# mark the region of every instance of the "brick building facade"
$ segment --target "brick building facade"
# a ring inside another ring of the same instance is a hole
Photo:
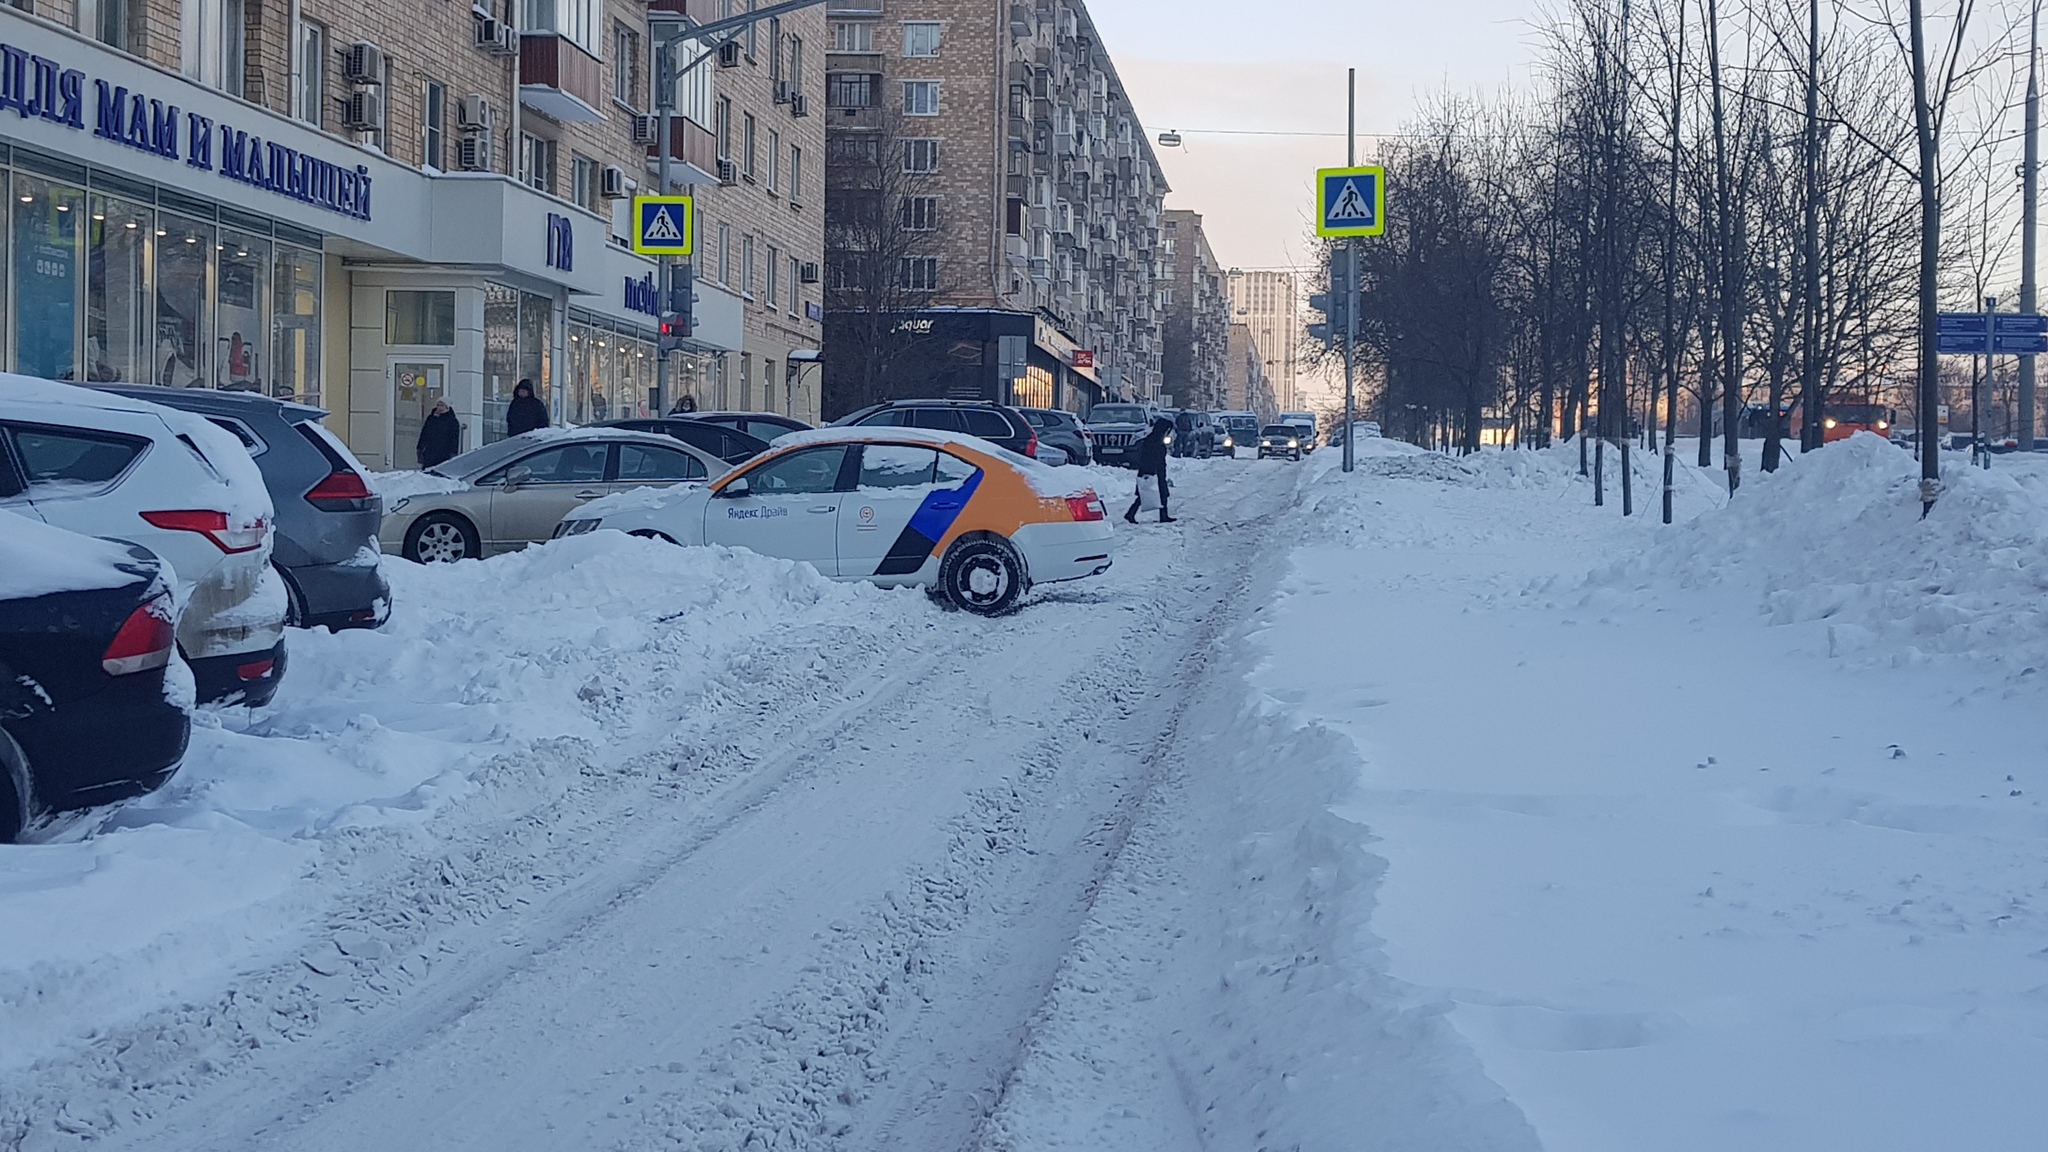
[[[1161,250],[1165,270],[1166,302],[1164,333],[1163,390],[1177,407],[1226,409],[1226,366],[1231,318],[1226,277],[1207,241],[1199,212],[1176,209],[1163,212]]]

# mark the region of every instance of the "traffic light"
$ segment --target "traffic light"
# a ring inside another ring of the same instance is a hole
[[[1309,298],[1309,308],[1324,315],[1323,321],[1309,324],[1307,329],[1310,336],[1328,345],[1335,345],[1349,330],[1348,313],[1351,297],[1349,280],[1350,254],[1340,249],[1332,252],[1329,265],[1329,291],[1311,294]]]
[[[693,328],[694,286],[694,265],[686,260],[671,266],[669,270],[669,286],[663,301],[663,317],[660,327],[659,351],[665,353],[680,349],[684,340],[691,336]]]

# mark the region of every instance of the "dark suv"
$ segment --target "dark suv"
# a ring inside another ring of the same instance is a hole
[[[912,427],[971,435],[990,441],[1013,452],[1035,459],[1039,440],[1032,425],[1015,409],[985,401],[963,401],[932,399],[890,401],[860,409],[832,423],[836,426]]]
[[[1218,429],[1207,412],[1183,409],[1174,414],[1175,430],[1172,451],[1175,456],[1207,458],[1216,452],[1220,437]]]
[[[368,488],[361,465],[347,448],[319,422],[328,414],[320,408],[272,399],[255,392],[134,385],[98,385],[102,390],[198,414],[235,435],[256,462],[276,511],[273,563],[282,575],[289,594],[288,624],[304,627],[379,627],[390,612],[390,587],[382,572],[378,538],[383,512],[383,499]]]
[[[1091,435],[1074,413],[1057,409],[1019,408],[1018,412],[1036,429],[1042,441],[1067,453],[1069,463],[1084,466],[1090,464],[1093,456]]]

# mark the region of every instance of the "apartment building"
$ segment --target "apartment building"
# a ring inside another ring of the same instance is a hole
[[[52,378],[250,389],[322,404],[349,445],[372,466],[409,466],[420,418],[441,397],[461,414],[467,447],[503,436],[503,410],[517,381],[532,379],[560,422],[588,422],[656,407],[655,265],[626,247],[624,196],[654,189],[645,141],[634,125],[651,100],[647,5],[626,0],[485,0],[474,9],[369,0],[22,0],[0,15],[0,108],[0,176],[9,186],[0,359],[9,369]],[[816,371],[798,372],[821,340],[822,72],[814,63],[823,13],[762,27],[679,82],[673,183],[700,198],[698,331],[671,362],[678,388],[711,402],[816,411]],[[734,0],[655,0],[702,23]]]
[[[1201,214],[1176,208],[1162,214],[1161,256],[1166,271],[1163,370],[1163,389],[1176,406],[1215,409],[1226,407],[1227,352],[1231,315],[1226,274],[1218,263],[1203,231]]]
[[[1270,382],[1265,374],[1264,358],[1248,325],[1234,321],[1229,325],[1226,355],[1225,396],[1221,406],[1225,410],[1255,412],[1263,423],[1269,420],[1280,410]]]
[[[1297,386],[1301,340],[1305,335],[1305,322],[1300,313],[1297,278],[1293,272],[1260,270],[1246,271],[1233,269],[1228,276],[1233,319],[1246,324],[1263,358],[1263,368],[1281,410],[1299,410],[1303,399]]]
[[[1104,397],[1153,398],[1161,391],[1162,319],[1157,244],[1165,181],[1142,126],[1084,5],[1055,0],[994,4],[944,0],[831,0],[826,104],[833,197],[827,227],[828,394],[828,411],[888,395],[949,394],[1079,410]]]

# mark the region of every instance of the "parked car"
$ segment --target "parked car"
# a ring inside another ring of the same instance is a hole
[[[19,376],[0,377],[0,506],[86,536],[106,537],[140,545],[168,565],[179,585],[184,609],[177,628],[177,644],[193,671],[200,703],[239,702],[261,707],[273,696],[287,664],[284,630],[290,596],[273,563],[273,504],[256,465],[235,437],[202,417],[124,396]]]
[[[1381,438],[1382,434],[1380,426],[1377,422],[1367,421],[1354,422],[1351,428],[1360,440]],[[1344,444],[1348,431],[1344,428],[1340,427],[1332,431],[1328,442],[1330,446],[1336,447]]]
[[[1145,404],[1112,402],[1093,405],[1083,419],[1089,433],[1096,463],[1136,467],[1136,444],[1148,433],[1155,411]]]
[[[1039,442],[1035,428],[1017,410],[990,402],[934,399],[889,401],[858,410],[834,422],[834,427],[909,427],[979,437],[1023,456],[1036,458]]]
[[[1087,465],[1092,461],[1091,434],[1074,413],[1058,409],[1020,408],[1016,409],[1036,430],[1042,445],[1051,445],[1065,452],[1068,464]]]
[[[68,532],[10,511],[0,511],[0,843],[11,843],[39,815],[111,802],[154,789],[176,772],[187,747],[191,721],[167,680],[176,645],[177,606],[167,571],[146,549]]]
[[[671,417],[618,420],[602,423],[598,427],[620,428],[669,436],[708,452],[729,464],[737,464],[758,454],[768,448],[767,440],[732,427],[692,418]],[[776,435],[784,434],[784,430],[775,430]]]
[[[99,385],[100,390],[183,410],[203,417],[234,435],[254,460],[270,494],[276,517],[272,562],[282,575],[289,598],[288,624],[305,627],[378,627],[388,619],[392,599],[377,545],[384,501],[367,487],[363,467],[346,446],[320,423],[329,414],[320,408],[272,399],[253,392],[129,385]]]
[[[565,518],[558,535],[571,536],[603,527],[681,544],[719,544],[809,563],[829,577],[925,586],[960,609],[990,615],[1008,610],[1034,584],[1085,578],[1111,566],[1111,533],[1102,500],[1084,483],[1033,460],[963,434],[913,428],[860,426],[791,434],[762,456],[706,486],[647,500],[597,502]]]
[[[788,432],[809,430],[813,426],[793,417],[773,413],[726,411],[691,413],[688,418],[732,428],[767,443]]]
[[[703,482],[729,471],[727,463],[705,450],[665,436],[616,428],[542,429],[482,446],[426,471],[461,484],[456,490],[408,497],[396,502],[384,519],[381,535],[383,549],[419,563],[450,562],[517,550],[550,537],[565,515],[586,502],[612,493],[641,487]]]
[[[1293,424],[1280,423],[1267,426],[1261,430],[1257,444],[1257,457],[1262,460],[1270,456],[1286,456],[1293,460],[1301,460],[1306,449],[1302,428]]]
[[[1217,452],[1221,437],[1220,430],[1206,411],[1183,409],[1174,414],[1175,428],[1172,445],[1173,455],[1180,457],[1207,458]]]

